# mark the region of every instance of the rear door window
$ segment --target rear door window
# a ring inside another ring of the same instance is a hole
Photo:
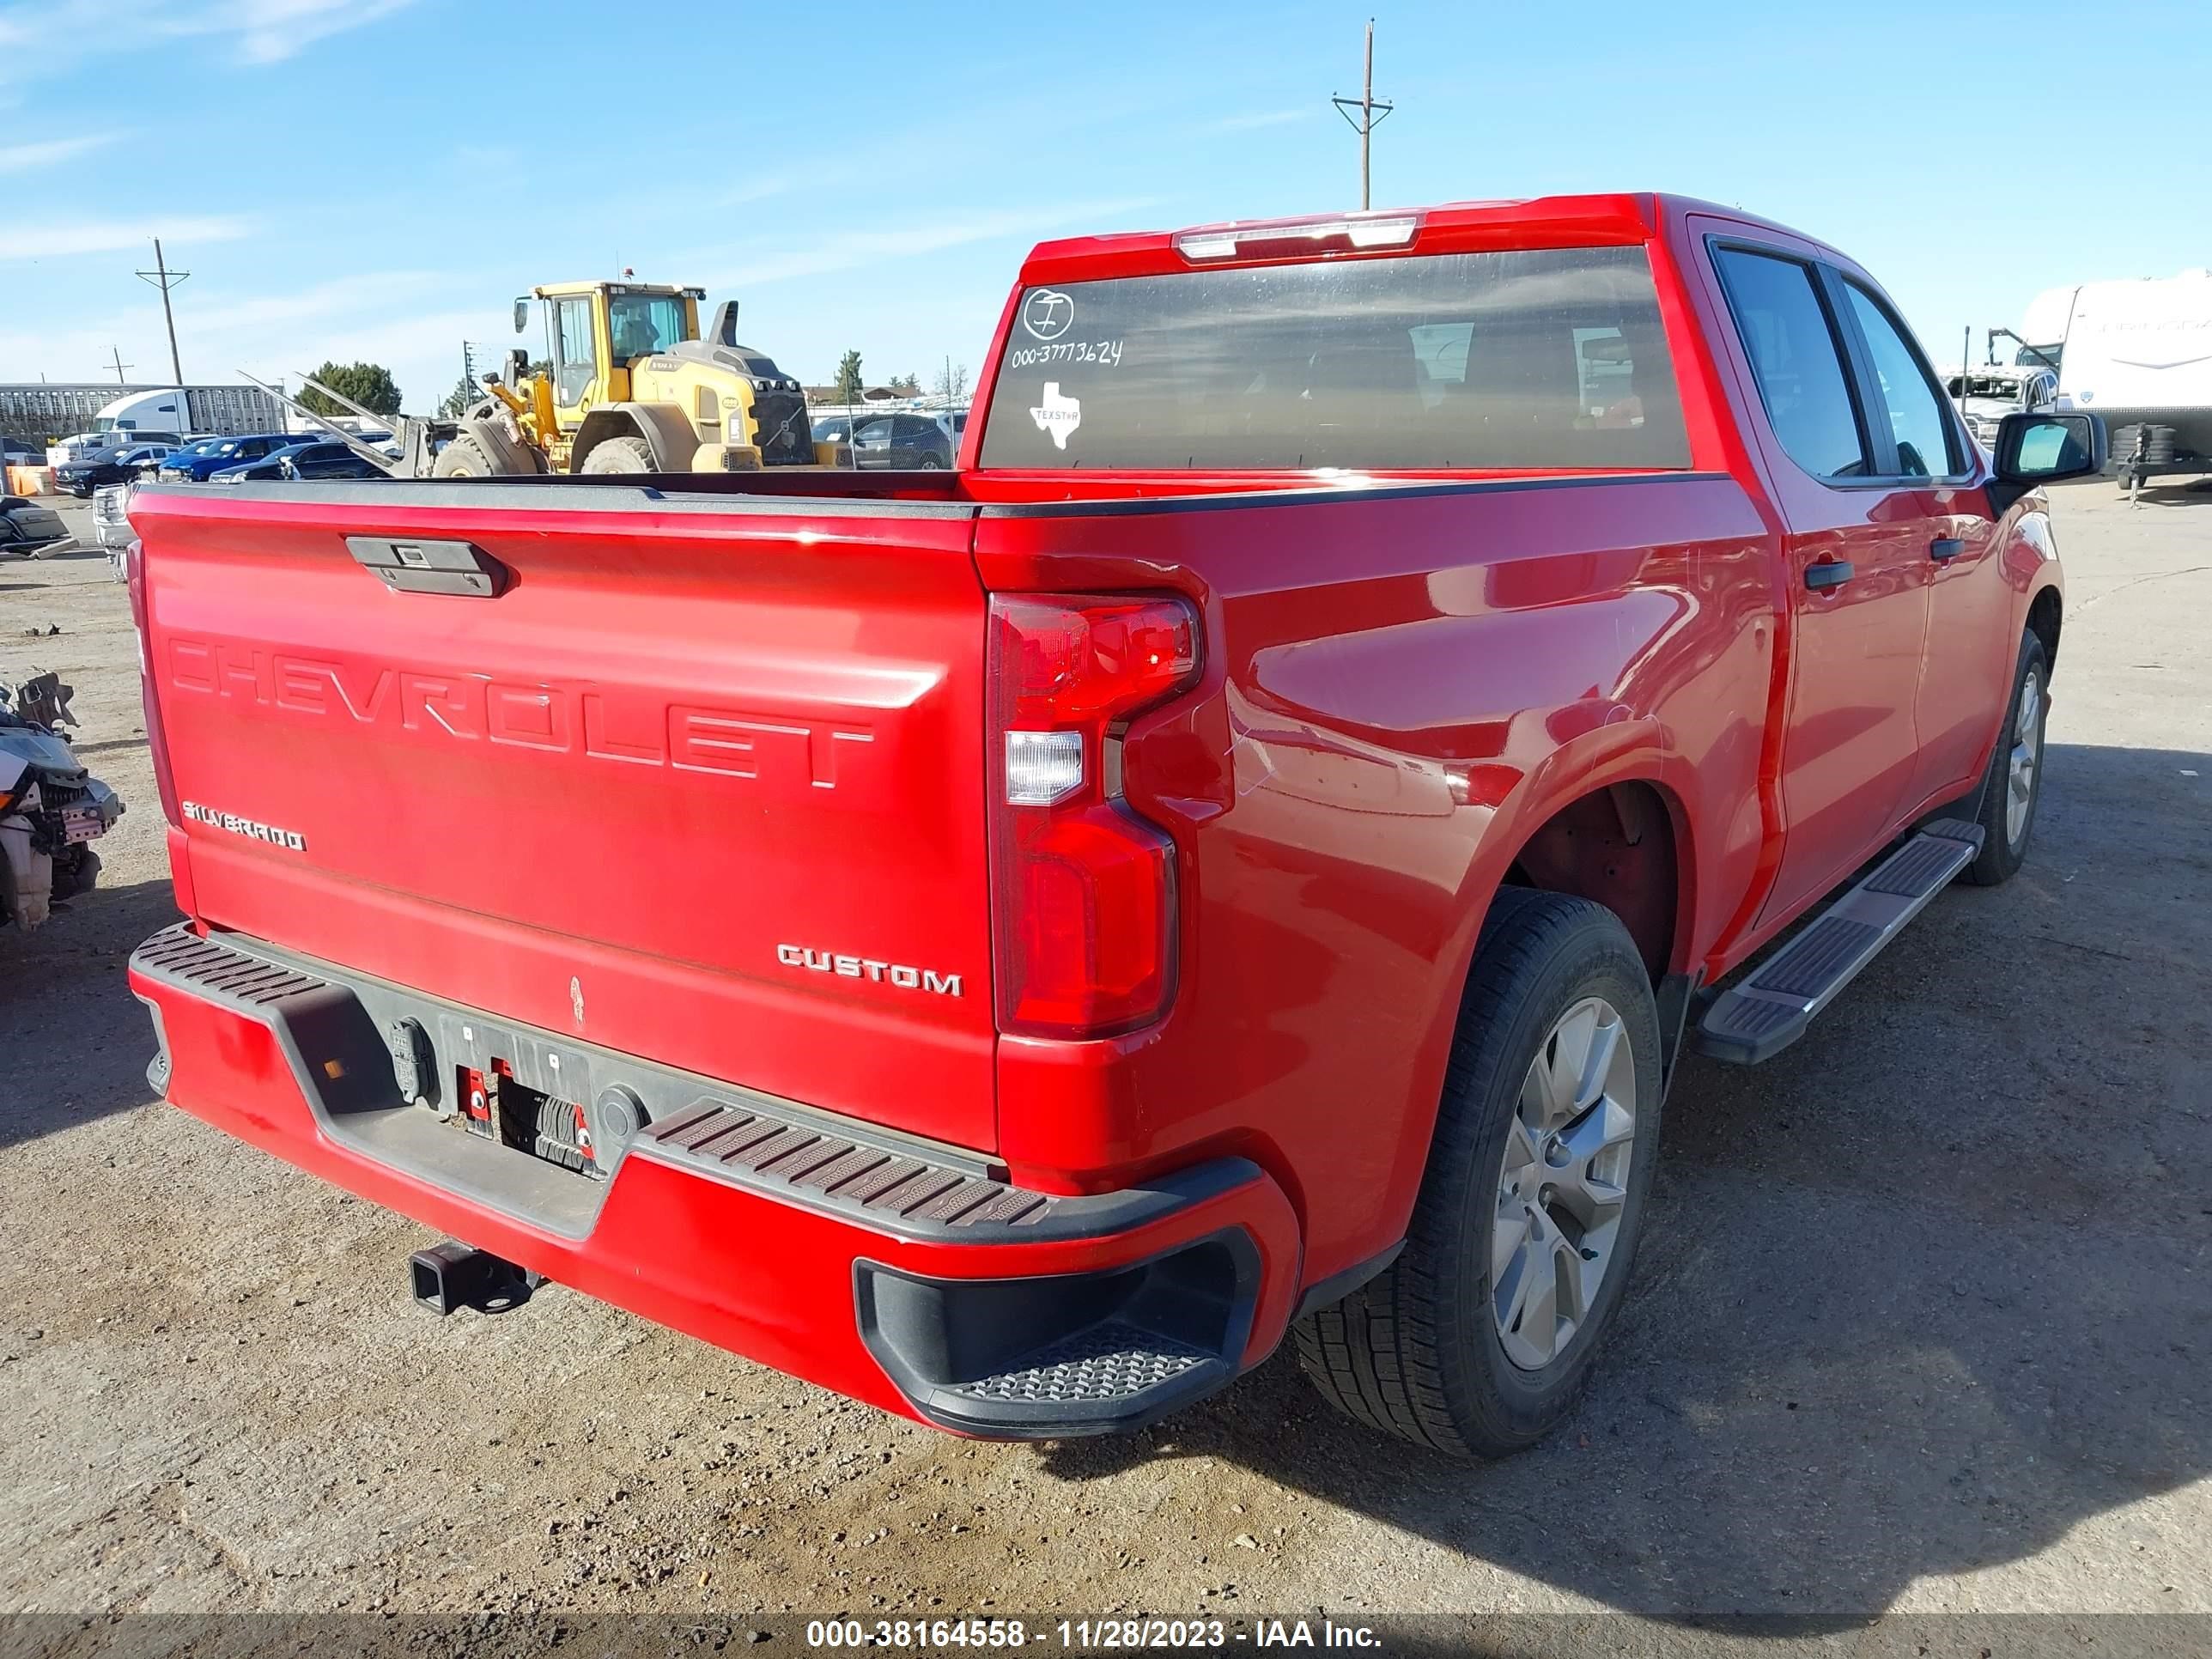
[[[1770,426],[1791,459],[1818,477],[1861,477],[1871,471],[1843,362],[1841,347],[1809,266],[1792,258],[1722,247],[1715,255],[1740,337],[1745,346]]]
[[[1655,469],[1687,466],[1688,442],[1645,249],[1631,246],[1341,259],[1115,279],[1025,290],[998,371],[980,458],[985,467],[1247,470]]]

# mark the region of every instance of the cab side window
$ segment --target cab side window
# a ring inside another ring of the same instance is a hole
[[[1899,327],[1879,302],[1856,283],[1846,280],[1844,286],[1856,321],[1863,335],[1896,442],[1899,473],[1905,477],[1939,477],[1953,476],[1964,469],[1952,424],[1945,418],[1936,388]]]
[[[1822,478],[1856,478],[1869,475],[1870,468],[1839,345],[1810,268],[1794,258],[1722,246],[1714,254],[1734,320],[1748,356],[1769,423],[1788,455],[1808,471]]]

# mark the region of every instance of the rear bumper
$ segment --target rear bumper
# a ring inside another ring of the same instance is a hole
[[[131,984],[153,1012],[162,1047],[150,1075],[173,1103],[355,1194],[645,1317],[884,1408],[960,1432],[999,1437],[1057,1437],[1136,1428],[1219,1387],[1272,1351],[1289,1321],[1300,1270],[1298,1229],[1287,1199],[1266,1173],[1243,1159],[1216,1159],[1139,1189],[1068,1197],[1015,1188],[988,1160],[484,1016],[227,933],[204,939],[180,927],[150,939],[131,958]],[[608,1177],[595,1181],[441,1120],[449,1103],[404,1097],[394,1065],[393,1032],[411,1020],[422,1075],[449,1099],[457,1067],[502,1060],[526,1085],[585,1105]]]

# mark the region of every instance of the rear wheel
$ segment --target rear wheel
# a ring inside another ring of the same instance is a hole
[[[1302,1320],[1295,1333],[1304,1367],[1323,1395],[1358,1421],[1459,1456],[1500,1456],[1534,1443],[1571,1410],[1625,1289],[1638,1240],[1659,1130],[1659,1027],[1650,981],[1635,945],[1614,914],[1583,898],[1507,888],[1492,901],[1471,969],[1426,1171],[1402,1253],[1389,1269],[1338,1304]]]
[[[651,447],[645,439],[635,435],[606,439],[590,450],[579,471],[586,475],[620,473],[650,473],[658,470]]]
[[[1971,884],[1991,887],[2009,879],[2025,861],[2040,793],[2048,702],[2049,662],[2042,641],[2032,631],[2024,636],[2006,716],[1984,775],[1976,819],[1984,832],[1981,852],[1962,873]]]

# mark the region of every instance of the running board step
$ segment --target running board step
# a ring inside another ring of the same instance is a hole
[[[1712,1002],[1692,1037],[1696,1051],[1719,1060],[1746,1065],[1767,1060],[1799,1038],[1820,1012],[1979,853],[1984,833],[1979,826],[1951,819],[1929,823],[1838,899],[1745,981],[1723,993]]]

